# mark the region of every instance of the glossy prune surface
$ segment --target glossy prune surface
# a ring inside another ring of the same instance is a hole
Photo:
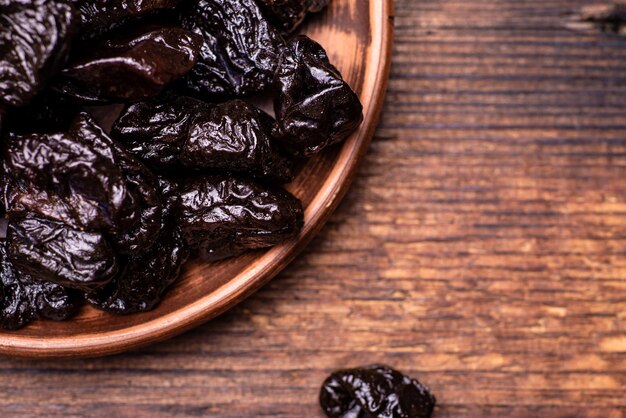
[[[181,152],[180,161],[183,166],[195,169],[246,174],[259,178],[264,178],[283,183],[291,181],[293,177],[293,164],[277,147],[271,135],[273,119],[264,112],[241,100],[232,100],[212,107],[208,113],[199,116],[192,125],[186,143]]]
[[[129,314],[151,310],[159,303],[164,292],[179,276],[182,265],[188,257],[188,252],[179,228],[168,225],[161,233],[151,248],[143,253],[128,258],[123,272],[104,288],[88,295],[88,301],[93,305],[103,310],[117,314]]]
[[[156,169],[164,169],[177,166],[179,162],[179,158],[188,137],[191,125],[198,116],[209,111],[209,105],[203,102],[186,96],[168,95],[134,103],[126,106],[114,124],[110,135],[122,144],[131,153],[146,164]]]
[[[376,365],[367,367],[336,371],[323,384],[320,394],[320,405],[329,418],[430,418],[436,403],[435,397],[431,395],[428,389],[416,380],[405,376],[388,366]]]
[[[357,95],[343,79],[338,70],[330,63],[325,51],[319,44],[304,35],[300,35],[291,40],[277,70],[273,84],[276,116],[277,120],[273,132],[274,137],[278,139],[287,150],[298,156],[311,156],[332,145],[341,142],[357,129],[363,119],[362,106]]]
[[[202,172],[226,172],[243,174],[284,183],[293,179],[293,164],[276,145],[271,135],[273,119],[264,112],[241,100],[233,100],[211,106],[187,97],[170,96],[160,99],[141,102],[127,106],[113,126],[111,135],[126,146],[128,150],[140,159],[156,169],[181,168]]]
[[[127,226],[124,215],[128,211],[126,202],[127,191],[126,180],[111,151],[105,147],[95,146],[90,141],[90,136],[79,127],[69,133],[55,134],[34,134],[10,137],[6,140],[3,155],[7,178],[7,209],[11,216],[22,216],[32,213],[64,223],[78,229],[92,230],[107,229],[121,229]]]
[[[157,178],[159,191],[163,207],[162,212],[162,217],[161,230],[165,230],[168,225],[175,223],[175,217],[177,216],[180,209],[180,181],[171,176],[159,175]]]
[[[158,95],[167,86],[187,73],[195,64],[198,58],[202,41],[201,37],[184,29],[173,27],[142,28],[113,36],[85,49],[81,55],[62,70],[60,79],[55,85],[55,89],[68,97],[78,101],[90,103],[128,102]]]
[[[78,29],[78,17],[73,7],[61,1],[43,0],[22,1],[14,0],[0,1],[0,104],[19,106],[26,104],[44,87],[44,83],[60,69],[68,55],[72,40]]]
[[[81,304],[81,298],[79,294],[54,283],[36,281],[31,278],[16,271],[8,258],[5,243],[0,240],[0,329],[14,330],[20,328],[38,317],[56,320],[65,320],[75,313]]]
[[[62,223],[32,216],[19,219],[12,219],[9,224],[7,235],[7,252],[14,267],[19,271],[32,277],[36,280],[47,281],[78,290],[89,291],[103,286],[113,279],[119,269],[118,259],[111,245],[103,234],[95,232],[87,232],[74,229]]]
[[[184,28],[202,36],[204,40],[198,63],[184,79],[186,88],[199,97],[208,99],[250,95],[264,91],[270,86],[275,69],[281,54],[284,42],[280,34],[264,17],[254,0],[200,0],[187,3],[183,9],[181,21]]]
[[[76,6],[80,13],[80,18],[82,25],[83,37],[92,37],[100,35],[132,20],[157,12],[172,9],[185,0],[71,0]]]
[[[319,12],[325,8],[330,2],[330,0],[258,0],[258,1],[269,20],[277,27],[286,32],[293,32],[303,21],[307,14]]]
[[[199,178],[186,182],[182,187],[181,194],[179,222],[187,243],[203,260],[214,261],[238,255],[247,250],[270,247],[281,243],[298,235],[303,225],[303,210],[300,201],[288,192],[280,188],[262,185],[251,180],[229,176],[221,175]]]
[[[36,134],[9,137],[4,152],[4,166],[8,176],[5,197],[10,218],[26,216],[32,214],[60,222],[75,229],[108,234],[117,251],[123,254],[137,253],[149,248],[158,234],[161,222],[161,204],[156,177],[146,168],[106,135],[87,114],[81,113],[75,120],[67,134]]]
[[[158,181],[155,175],[117,143],[110,139],[98,125],[89,117],[79,117],[75,123],[75,129],[92,144],[107,149],[116,160],[117,167],[123,174],[127,193],[125,199],[127,210],[125,214],[128,222],[124,224],[123,228],[118,228],[112,231],[113,237],[117,250],[123,254],[133,254],[138,253],[150,247],[160,232],[162,205],[158,189]]]

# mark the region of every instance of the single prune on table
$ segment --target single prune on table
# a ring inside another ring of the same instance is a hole
[[[0,329],[14,330],[20,328],[38,317],[55,320],[62,320],[66,319],[75,313],[79,307],[82,299],[78,293],[65,288],[57,284],[48,282],[36,281],[26,275],[22,275],[15,270],[8,258],[6,249],[5,242],[0,240]]]
[[[209,111],[209,105],[198,100],[184,96],[167,95],[163,97],[155,98],[127,105],[113,126],[111,136],[124,145],[127,150],[147,165],[157,169],[162,169],[178,165],[182,149],[187,140],[192,123],[198,115]]]
[[[206,177],[188,181],[182,186],[179,221],[185,238],[191,249],[196,251],[200,257],[208,261],[214,261],[238,255],[246,250],[264,248],[279,244],[298,235],[303,225],[303,209],[299,200],[283,189],[261,185],[253,181],[231,176],[222,175]]]
[[[293,177],[293,164],[276,146],[271,136],[273,119],[264,112],[241,100],[233,100],[210,107],[192,99],[184,97],[170,97],[159,100],[152,100],[131,105],[126,108],[114,125],[111,135],[141,160],[156,168],[181,167],[192,169],[196,171],[214,171],[240,173],[281,182],[289,182]]]
[[[32,277],[36,280],[46,280],[66,287],[85,291],[89,291],[103,286],[113,279],[119,268],[118,259],[111,245],[103,234],[96,232],[87,232],[74,229],[62,223],[33,216],[29,216],[21,219],[13,218],[9,223],[7,234],[7,253],[16,270]]]
[[[340,73],[329,61],[325,51],[319,44],[302,34],[292,39],[279,65],[274,79],[276,122],[273,133],[286,149],[298,156],[310,156],[331,145],[341,142],[354,132],[363,119],[362,106],[358,97],[342,78]]]
[[[301,24],[308,13],[312,13],[319,12],[329,4],[331,0],[258,0],[269,20],[279,28],[286,32],[292,32]]]
[[[91,37],[100,35],[117,27],[133,19],[139,18],[153,13],[174,8],[184,0],[71,0],[77,7],[80,13],[80,17],[82,24],[82,31],[85,37]]]
[[[379,418],[430,418],[436,403],[435,397],[431,395],[428,389],[415,379],[404,376],[399,372],[387,366],[375,365],[362,368],[343,370],[333,373],[324,383],[320,393],[320,403],[324,411],[329,418],[354,418],[358,417]]]
[[[88,295],[88,301],[95,306],[106,311],[118,314],[129,314],[151,310],[159,303],[164,292],[179,276],[182,265],[187,259],[188,253],[179,228],[171,226],[167,226],[150,249],[143,253],[128,258],[125,270],[109,284],[102,289]]]
[[[117,227],[110,231],[117,250],[123,254],[133,254],[138,253],[150,247],[158,235],[160,230],[162,205],[158,190],[158,180],[150,171],[118,144],[111,140],[93,120],[85,114],[81,114],[74,123],[70,133],[88,143],[94,148],[98,148],[112,157],[115,161],[125,180],[126,193],[125,202],[124,222]]]
[[[64,68],[54,87],[58,91],[75,100],[91,103],[124,102],[138,100],[158,95],[167,86],[187,73],[196,63],[202,43],[202,37],[178,27],[162,27],[160,28],[142,28],[121,34],[113,35],[109,38],[84,49],[82,55]]]
[[[60,1],[35,0],[29,1],[6,0],[0,3],[0,103],[13,106],[21,106],[27,103],[42,89],[44,84],[63,64],[68,55],[71,42],[77,30],[79,19],[73,7]]]
[[[251,95],[264,91],[270,86],[276,66],[282,52],[284,41],[279,33],[264,17],[254,0],[200,0],[188,3],[188,7],[184,8],[181,20],[183,27],[202,36],[204,40],[198,63],[184,79],[187,89],[203,98],[221,98]]]

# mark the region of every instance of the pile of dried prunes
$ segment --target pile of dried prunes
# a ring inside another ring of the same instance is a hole
[[[294,32],[309,13],[321,11],[331,0],[0,0],[0,328],[17,329],[37,318],[61,320],[71,317],[84,302],[117,315],[152,310],[179,275],[184,261],[192,255],[210,262],[236,256],[247,250],[270,247],[298,236],[304,222],[301,201],[279,186],[291,181],[299,161],[347,138],[362,122],[362,104],[318,43]],[[111,128],[95,117],[104,107],[124,106]],[[272,95],[276,119],[250,103],[259,95]]]

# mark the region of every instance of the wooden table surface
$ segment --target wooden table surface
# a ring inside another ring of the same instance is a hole
[[[565,29],[566,15],[593,1],[563,0],[398,0],[396,6],[396,48],[388,97],[378,133],[354,187],[322,233],[292,265],[256,295],[226,315],[181,337],[129,354],[94,360],[40,362],[0,359],[0,417],[200,417],[320,417],[316,399],[321,381],[334,368],[387,362],[428,384],[440,400],[435,417],[625,417],[626,409],[626,38]]]

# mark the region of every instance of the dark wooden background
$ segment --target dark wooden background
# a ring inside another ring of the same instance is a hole
[[[382,362],[395,366],[428,384],[440,400],[435,417],[625,417],[626,409],[626,38],[566,29],[567,14],[592,1],[569,0],[397,0],[397,38],[389,94],[378,133],[354,187],[322,233],[299,259],[255,296],[222,317],[183,336],[136,352],[105,359],[57,362],[0,360],[0,416],[5,417],[176,417],[191,416],[248,417],[318,417],[317,391],[326,374],[335,368]]]

